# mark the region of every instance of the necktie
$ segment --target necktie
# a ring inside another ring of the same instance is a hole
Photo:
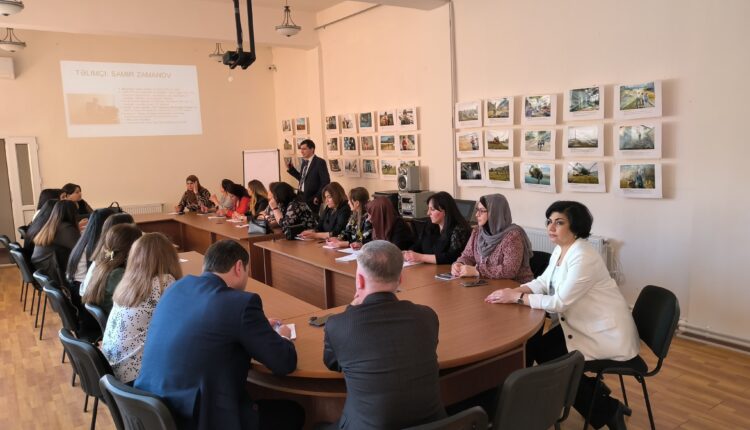
[[[304,184],[308,170],[309,162],[308,160],[303,160],[302,163],[301,170],[302,168],[299,186],[299,190],[304,192]]]

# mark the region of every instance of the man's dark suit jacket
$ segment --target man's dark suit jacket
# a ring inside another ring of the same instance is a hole
[[[258,295],[229,288],[222,279],[212,273],[204,273],[200,276],[186,276],[167,289],[158,304],[149,327],[139,376],[135,382],[135,387],[155,394],[163,399],[171,411],[180,429],[258,429],[258,416],[245,389],[245,383],[252,358],[268,367],[275,374],[284,375],[296,369],[297,357],[294,345],[277,334],[272,328],[263,312],[261,300]]]
[[[314,155],[311,159],[305,179],[303,196],[306,203],[316,212],[323,199],[321,195],[322,190],[326,185],[330,183],[330,178],[327,166],[326,161],[321,158]],[[287,172],[297,180],[301,180],[301,172],[297,170],[294,166],[289,166]],[[313,203],[315,197],[318,197],[318,204]]]
[[[343,371],[347,389],[347,395],[343,412],[338,424],[340,429],[398,429],[429,422],[442,418],[445,414],[440,397],[437,351],[439,325],[437,316],[431,308],[406,301],[399,301],[393,293],[382,292],[368,295],[361,305],[347,307],[345,312],[329,317],[325,327],[324,361],[330,370]]]

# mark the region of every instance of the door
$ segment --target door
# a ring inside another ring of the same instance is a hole
[[[14,234],[8,237],[16,237],[15,233],[18,227],[26,225],[30,222],[36,210],[35,202],[41,187],[41,180],[38,161],[38,147],[35,137],[10,137],[4,139],[5,145],[5,154],[7,170],[7,176],[10,193]]]

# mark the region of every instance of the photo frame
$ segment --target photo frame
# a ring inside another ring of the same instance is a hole
[[[361,175],[359,163],[359,158],[343,158],[344,166],[344,175],[347,177],[360,177]]]
[[[380,168],[380,175],[381,179],[386,180],[397,180],[397,169],[398,165],[396,159],[386,159],[382,158],[379,160]]]
[[[471,159],[469,160],[461,160],[457,162],[457,181],[459,186],[486,186],[484,167],[484,162],[480,159]]]
[[[370,135],[359,135],[359,142],[360,154],[363,156],[377,156],[377,151],[376,136]]]
[[[380,131],[383,132],[389,132],[396,131],[398,127],[396,122],[397,118],[397,114],[396,109],[390,109],[386,110],[380,111],[379,110],[377,118],[378,119],[377,123]]]
[[[661,121],[647,120],[644,121],[621,123],[616,123],[613,127],[613,142],[614,154],[616,158],[639,159],[647,158],[652,159],[661,159],[662,155]]]
[[[286,136],[283,138],[282,145],[282,152],[286,155],[293,155],[295,152],[296,146],[295,142],[291,136]]]
[[[454,117],[455,115],[455,122],[456,128],[470,128],[481,127],[483,118],[482,115],[482,104],[480,100],[466,102],[456,103]]]
[[[399,171],[403,171],[405,167],[412,166],[420,166],[420,160],[418,159],[399,159],[398,162],[397,167]]]
[[[521,156],[527,158],[550,160],[554,160],[556,152],[555,144],[556,136],[556,130],[553,128],[538,128],[534,129],[522,129]]]
[[[324,117],[324,121],[325,131],[326,134],[337,134],[340,132],[339,125],[339,120],[338,115],[329,115]]]
[[[526,125],[556,125],[557,98],[557,94],[536,94],[534,95],[526,95],[523,100],[523,112],[521,124]]]
[[[486,129],[484,132],[484,154],[488,157],[513,157],[514,139],[514,132],[512,128],[504,128],[502,129]]]
[[[662,116],[662,82],[658,80],[641,83],[616,85],[614,93],[615,102],[614,111],[614,118],[620,120],[658,117]]]
[[[374,133],[376,130],[376,112],[364,112],[358,114],[358,118],[359,128],[360,133]]]
[[[340,131],[342,133],[357,133],[357,115],[353,113],[349,113],[347,114],[343,114],[339,115],[339,119]]]
[[[456,133],[456,139],[455,143],[456,147],[457,158],[461,158],[482,157],[484,148],[482,140],[483,134],[481,130],[474,130],[472,131],[462,131]]]
[[[295,152],[297,152],[300,144],[305,140],[309,139],[309,137],[308,135],[304,135],[302,136],[295,136],[294,139],[294,144]]]
[[[326,138],[326,152],[329,156],[332,155],[340,155],[341,153],[340,136],[330,136]]]
[[[378,144],[379,148],[379,152],[381,156],[386,156],[390,155],[395,156],[398,152],[396,144],[396,135],[386,134],[388,135],[379,135]]]
[[[506,96],[504,97],[495,97],[487,99],[483,102],[484,122],[484,126],[507,125],[512,125],[514,121],[514,96]]]
[[[563,176],[563,189],[566,191],[579,192],[597,192],[602,193],[606,192],[605,163],[600,160],[581,160],[579,161],[568,161],[564,164],[565,168]]]
[[[414,131],[418,130],[418,122],[417,107],[412,106],[412,107],[397,108],[397,125],[400,131]]]
[[[576,88],[568,90],[564,93],[564,100],[563,117],[564,121],[593,120],[600,120],[604,118],[605,94],[603,85],[592,85],[591,86]]]
[[[562,145],[563,149],[563,156],[589,157],[602,157],[604,154],[604,128],[603,124],[587,124],[585,125],[572,125],[566,126]]]
[[[521,162],[521,188],[526,190],[552,193],[556,193],[555,172],[555,164],[547,162]]]
[[[626,163],[618,163],[615,170],[617,186],[620,195],[630,198],[662,198],[662,174],[661,163],[657,162],[630,162]]]
[[[374,158],[362,158],[362,174],[364,178],[372,178],[376,179],[379,178],[378,167],[378,160]]]
[[[514,164],[512,160],[485,160],[485,170],[487,173],[487,177],[488,185],[494,187],[511,189],[515,189],[514,172]]]
[[[282,134],[285,135],[293,135],[294,133],[293,120],[289,119],[286,119],[282,120]]]
[[[341,160],[338,158],[330,158],[329,157],[328,162],[329,171],[332,176],[343,176],[343,170],[341,164]]]
[[[359,146],[357,141],[357,137],[353,135],[347,136],[341,136],[341,144],[343,151],[344,156],[354,156],[359,155]]]
[[[419,154],[418,141],[419,135],[410,133],[411,134],[398,134],[398,148],[400,156],[418,156]]]
[[[294,134],[301,134],[305,135],[309,133],[309,129],[308,118],[306,117],[302,117],[300,118],[296,118],[294,123],[295,125],[294,130]]]

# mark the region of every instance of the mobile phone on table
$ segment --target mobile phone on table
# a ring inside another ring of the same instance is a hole
[[[328,315],[320,316],[321,317],[315,316],[311,316],[309,319],[309,324],[316,327],[320,327],[324,326],[328,319],[332,314],[326,314]]]
[[[441,273],[436,275],[435,274],[435,278],[441,280],[451,280],[455,278],[451,273]]]
[[[461,282],[461,286],[466,287],[474,287],[478,286],[487,285],[487,280],[481,279],[475,279],[477,280],[467,281]]]

